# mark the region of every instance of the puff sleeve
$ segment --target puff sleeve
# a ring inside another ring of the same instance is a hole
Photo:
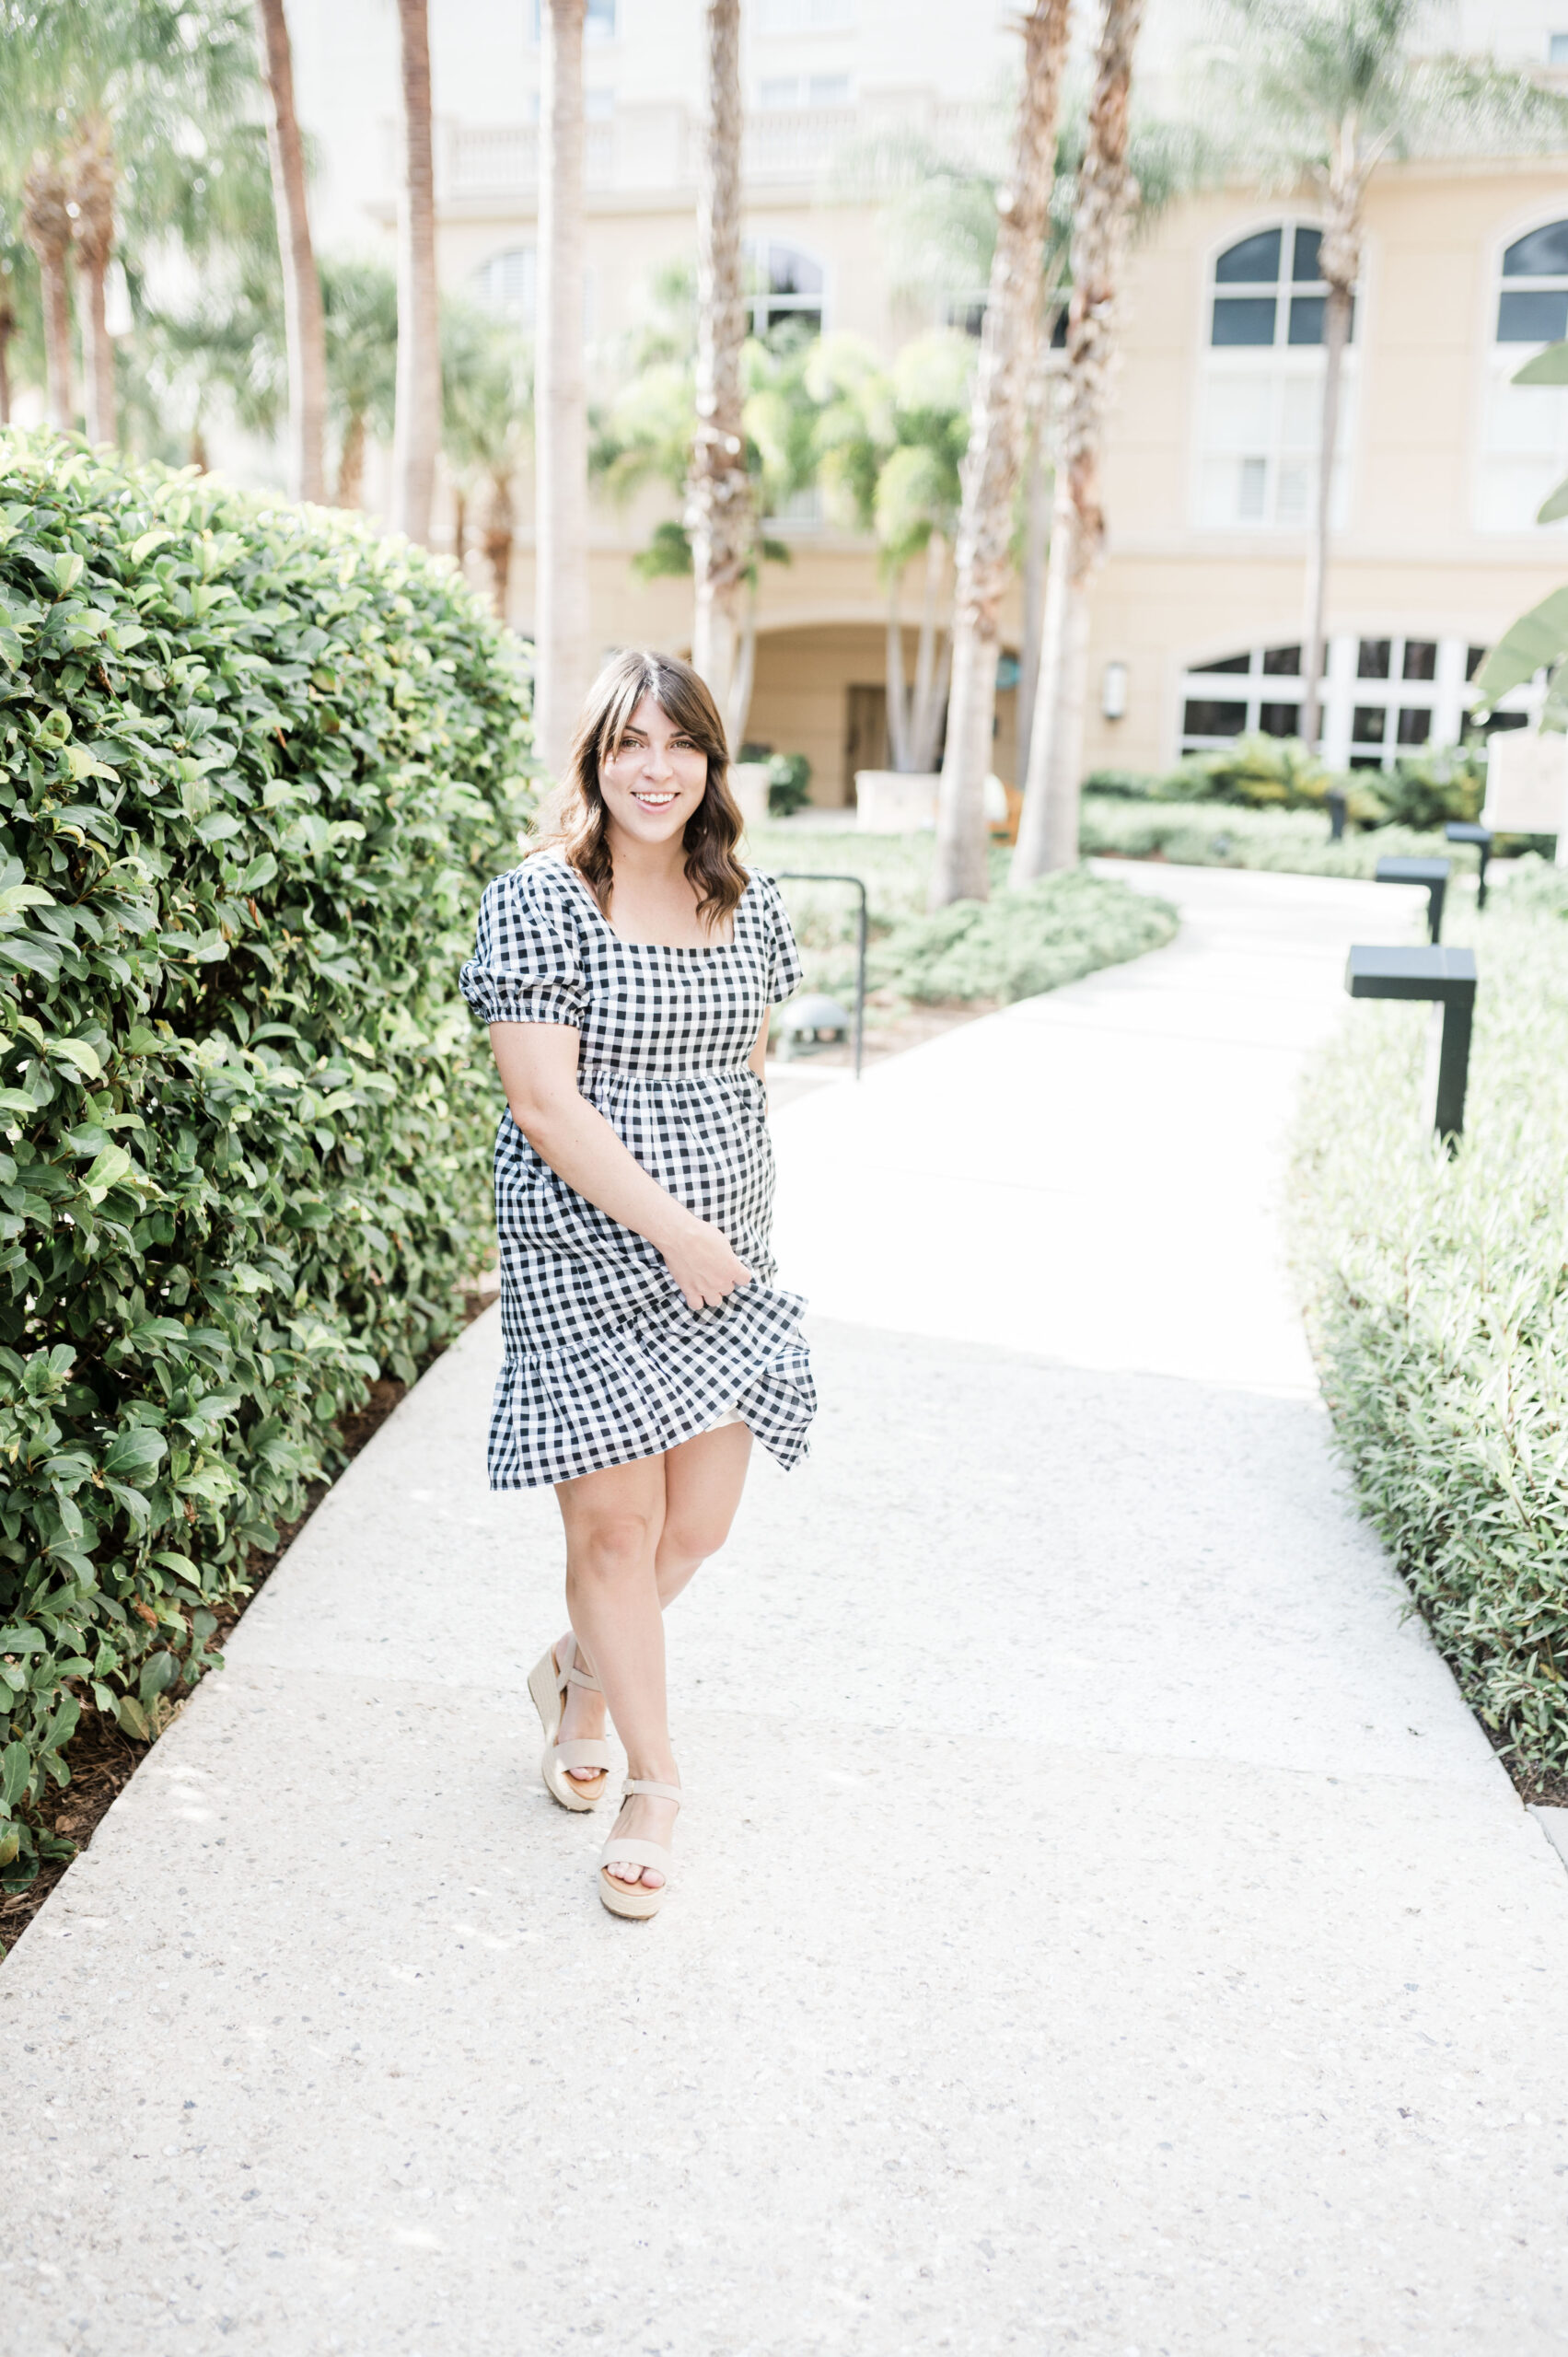
[[[547,874],[528,865],[489,884],[482,897],[473,958],[460,970],[459,988],[477,1016],[485,1023],[535,1023],[581,1028],[587,1009],[587,995],[575,920],[550,888]]]
[[[791,923],[776,885],[770,877],[765,884],[768,923],[768,999],[773,1004],[783,1002],[797,989],[803,978],[803,967]]]

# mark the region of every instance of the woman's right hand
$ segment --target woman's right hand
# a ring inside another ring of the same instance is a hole
[[[658,1238],[658,1248],[672,1277],[691,1309],[720,1304],[731,1292],[751,1281],[751,1271],[739,1260],[718,1228],[694,1215],[689,1213],[670,1237]]]

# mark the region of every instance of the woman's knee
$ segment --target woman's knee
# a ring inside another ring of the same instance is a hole
[[[582,1517],[573,1531],[569,1550],[569,1568],[575,1573],[608,1582],[624,1580],[646,1572],[654,1560],[657,1533],[654,1515],[624,1508]]]
[[[719,1551],[728,1536],[734,1514],[718,1509],[700,1507],[684,1511],[673,1510],[667,1517],[658,1541],[659,1561],[671,1563],[700,1563]]]

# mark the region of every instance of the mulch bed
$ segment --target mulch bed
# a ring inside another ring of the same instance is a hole
[[[117,1723],[84,1701],[78,1727],[64,1753],[71,1782],[63,1789],[52,1789],[38,1813],[42,1827],[74,1844],[74,1854],[88,1847],[99,1824],[152,1746],[127,1737]],[[312,1485],[298,1518],[279,1528],[277,1545],[269,1552],[251,1550],[245,1566],[249,1596],[219,1611],[211,1647],[220,1651],[242,1613],[332,1485],[324,1480]],[[360,1409],[339,1421],[338,1432],[346,1456],[352,1458],[368,1443],[404,1397],[409,1387],[392,1379],[374,1383]],[[0,1958],[6,1955],[64,1873],[69,1858],[45,1863],[28,1889],[0,1899]],[[466,1315],[470,1323],[494,1295],[475,1292],[467,1295]],[[436,1351],[421,1368],[421,1373],[441,1354]]]

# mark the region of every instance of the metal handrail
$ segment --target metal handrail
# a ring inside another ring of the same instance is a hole
[[[857,924],[857,970],[854,1016],[854,1074],[857,1082],[861,1076],[863,1047],[868,927],[868,908],[865,880],[856,875],[821,871],[768,871],[774,880],[800,880],[817,882],[836,882],[854,886],[859,896]]]

